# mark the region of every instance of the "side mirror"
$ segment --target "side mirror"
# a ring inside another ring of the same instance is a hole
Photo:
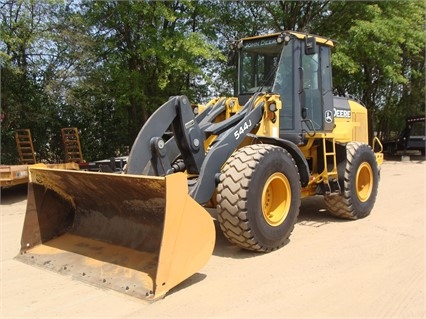
[[[316,53],[318,51],[317,48],[316,38],[314,37],[305,37],[305,54],[308,55],[312,55]]]

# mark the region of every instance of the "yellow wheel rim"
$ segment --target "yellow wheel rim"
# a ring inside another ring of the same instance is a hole
[[[269,177],[264,186],[262,194],[262,210],[264,218],[269,225],[273,226],[277,226],[281,224],[286,218],[288,214],[290,208],[291,200],[291,189],[290,184],[286,176],[281,173],[275,173]]]
[[[358,199],[362,202],[365,202],[369,199],[373,189],[373,172],[371,167],[368,162],[363,162],[360,166],[357,172],[356,179],[356,191]]]

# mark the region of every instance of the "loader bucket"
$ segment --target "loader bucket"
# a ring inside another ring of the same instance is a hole
[[[135,175],[100,173],[39,168],[30,168],[30,179],[26,214],[23,228],[20,254],[15,258],[23,262],[65,274],[97,286],[113,289],[143,299],[154,300],[165,295],[167,291],[195,273],[207,262],[213,251],[215,239],[215,232],[213,220],[209,213],[189,196],[186,175],[182,173],[173,174],[165,177],[151,177]]]

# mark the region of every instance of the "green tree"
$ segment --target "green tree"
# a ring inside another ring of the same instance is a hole
[[[43,86],[43,70],[45,59],[50,57],[49,47],[46,43],[46,38],[48,38],[49,22],[46,18],[46,14],[52,11],[52,4],[35,1],[17,1],[0,1],[1,12],[0,41],[1,87],[1,110],[4,115],[1,127],[1,162],[9,164],[17,163],[18,158],[14,137],[14,130],[21,128],[30,128],[34,138],[34,145],[37,152],[37,160],[48,159],[50,152],[51,133],[44,124],[54,121],[55,114],[54,107],[46,97]]]
[[[128,146],[133,141],[141,127],[151,113],[172,95],[185,94],[192,98],[196,90],[197,84],[188,80],[203,76],[202,67],[203,61],[217,57],[218,52],[201,33],[194,31],[191,27],[191,16],[195,7],[188,1],[164,2],[141,1],[115,2],[96,2],[88,1],[83,4],[85,16],[91,24],[91,34],[95,42],[96,55],[98,59],[97,68],[91,71],[96,73],[114,106],[114,110],[127,117],[126,132]],[[79,83],[78,87],[84,87],[93,83],[93,77],[89,76]]]
[[[404,1],[402,6],[401,2],[392,1],[386,2],[380,1],[376,2],[331,2],[329,19],[320,27],[331,37],[338,41],[333,59],[334,71],[334,84],[337,94],[352,94],[363,102],[369,110],[370,118],[369,128],[371,139],[374,130],[383,131],[402,122],[406,116],[424,109],[424,58],[425,54],[424,47],[425,32],[424,21],[425,3],[420,1]]]
[[[185,94],[194,102],[205,102],[214,95],[230,95],[236,79],[235,69],[224,66],[229,43],[242,37],[288,29],[323,35],[337,41],[333,58],[335,91],[339,94],[352,94],[367,106],[372,120],[370,127],[385,133],[402,124],[405,116],[424,112],[424,95],[425,38],[424,21],[425,2],[419,1],[390,2],[314,1],[106,1],[72,0],[45,2],[30,0],[0,0],[0,16],[1,110],[5,116],[1,125],[2,163],[16,163],[17,155],[13,134],[16,128],[31,128],[39,158],[57,162],[62,159],[60,128],[71,126],[80,128],[83,153],[86,159],[106,158],[115,155],[127,154],[136,135],[150,114],[172,95]]]
[[[271,17],[270,24],[273,29],[277,31],[282,30],[289,30],[305,32],[313,32],[315,26],[322,23],[328,11],[328,6],[330,1],[320,0],[322,1],[269,1],[262,4]]]

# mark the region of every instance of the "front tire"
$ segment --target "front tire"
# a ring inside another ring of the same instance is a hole
[[[374,153],[369,145],[356,142],[347,143],[346,150],[346,162],[343,181],[341,181],[342,195],[337,195],[325,196],[325,203],[329,213],[336,217],[348,219],[358,219],[363,218],[369,215],[374,205],[377,195],[379,178],[377,162]]]
[[[263,252],[271,251],[279,248],[286,244],[296,222],[300,207],[300,181],[297,167],[292,157],[287,151],[280,147],[264,144],[248,145],[238,150],[232,155],[224,166],[218,187],[217,201],[218,221],[225,236],[231,243],[248,250]]]

